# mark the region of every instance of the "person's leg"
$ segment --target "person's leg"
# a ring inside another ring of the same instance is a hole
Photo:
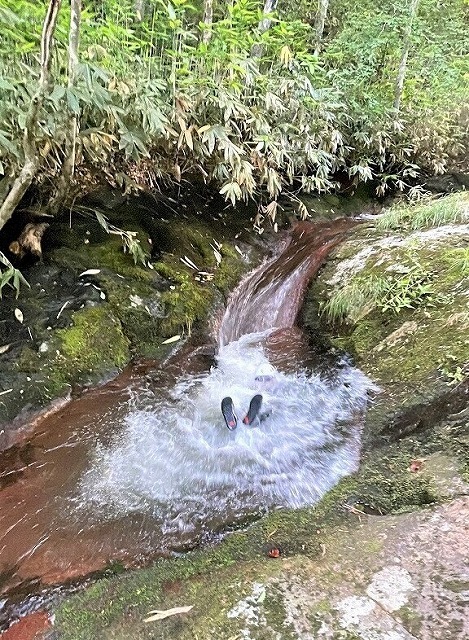
[[[228,429],[232,430],[236,429],[237,423],[237,417],[235,413],[234,408],[233,402],[231,397],[226,397],[222,399],[221,405],[221,409],[226,425]]]
[[[247,413],[243,420],[243,424],[251,425],[258,416],[261,408],[263,399],[262,395],[258,394],[251,399],[249,408]]]

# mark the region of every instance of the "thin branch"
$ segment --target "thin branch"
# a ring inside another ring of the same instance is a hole
[[[404,45],[402,50],[398,73],[396,78],[395,89],[394,108],[398,113],[403,92],[405,79],[407,68],[407,62],[410,49],[413,23],[418,11],[419,0],[411,0],[410,14],[410,18],[405,31],[404,38]]]
[[[72,113],[69,118],[65,139],[66,139],[65,145],[64,158],[56,192],[54,196],[49,203],[47,210],[52,214],[56,213],[67,195],[75,170],[76,148],[76,142],[79,126],[77,114]],[[76,83],[77,74],[79,62],[79,43],[82,5],[81,0],[71,0],[71,8],[68,51],[68,88],[71,89]]]
[[[315,20],[316,44],[315,51],[315,55],[318,55],[320,50],[322,41],[327,13],[329,5],[329,0],[318,0],[318,8]]]
[[[204,29],[202,39],[203,43],[207,44],[211,38],[212,32],[211,28],[213,20],[213,0],[204,0],[204,16],[203,20],[204,24],[209,27]]]
[[[258,25],[258,30],[262,33],[266,31],[270,28],[272,22],[271,15],[277,8],[278,0],[265,0],[263,12],[263,17],[260,21]],[[252,48],[251,53],[252,57],[261,57],[263,49],[263,46],[259,44],[255,44]]]
[[[44,21],[41,39],[40,62],[40,74],[37,90],[31,101],[26,118],[23,140],[23,149],[25,160],[22,169],[14,181],[10,190],[0,207],[0,230],[10,218],[31,184],[37,172],[41,161],[36,144],[36,132],[39,114],[48,88],[50,73],[52,40],[61,3],[61,0],[49,0],[48,9]]]

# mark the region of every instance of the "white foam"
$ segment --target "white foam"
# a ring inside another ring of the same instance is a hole
[[[365,409],[370,381],[358,370],[346,365],[336,371],[328,382],[317,376],[277,374],[278,384],[272,393],[264,393],[264,404],[272,414],[256,427],[241,425],[232,433],[225,427],[219,405],[224,395],[232,397],[240,419],[244,416],[252,396],[258,392],[254,378],[258,367],[267,362],[259,342],[263,335],[252,334],[222,348],[217,365],[208,375],[181,379],[166,399],[142,397],[125,417],[125,427],[110,445],[96,447],[90,467],[82,479],[79,502],[104,516],[113,517],[137,511],[147,513],[161,522],[162,531],[189,530],[194,524],[247,513],[263,508],[278,506],[298,507],[314,503],[343,476],[356,470],[359,461],[361,415]]]

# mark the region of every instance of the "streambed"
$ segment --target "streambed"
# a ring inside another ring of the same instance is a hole
[[[304,334],[294,325],[305,288],[329,250],[341,239],[345,225],[340,221],[320,228],[300,224],[280,253],[247,277],[234,293],[218,328],[218,352],[212,366],[200,366],[196,347],[189,343],[166,363],[127,370],[119,379],[76,400],[58,413],[45,420],[28,444],[10,452],[9,466],[2,475],[1,550],[4,594],[11,599],[3,607],[8,616],[13,603],[29,592],[79,578],[117,562],[129,567],[141,564],[156,556],[186,550],[272,508],[297,507],[314,503],[341,478],[357,468],[360,449],[360,433],[371,382],[345,359],[325,363],[314,359]],[[233,433],[225,429],[220,410],[221,399],[229,394],[242,415],[257,389],[254,376],[260,365],[269,362],[276,368],[276,392],[263,392],[271,415],[254,428],[241,425]]]

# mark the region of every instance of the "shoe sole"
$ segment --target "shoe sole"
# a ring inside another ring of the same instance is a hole
[[[221,409],[226,425],[229,430],[232,430],[236,429],[237,423],[237,417],[235,413],[232,399],[228,397],[223,398],[221,405]]]
[[[263,399],[262,395],[259,394],[254,396],[251,400],[248,411],[246,415],[243,420],[243,424],[249,425],[253,423],[253,422],[258,416],[261,409]]]

